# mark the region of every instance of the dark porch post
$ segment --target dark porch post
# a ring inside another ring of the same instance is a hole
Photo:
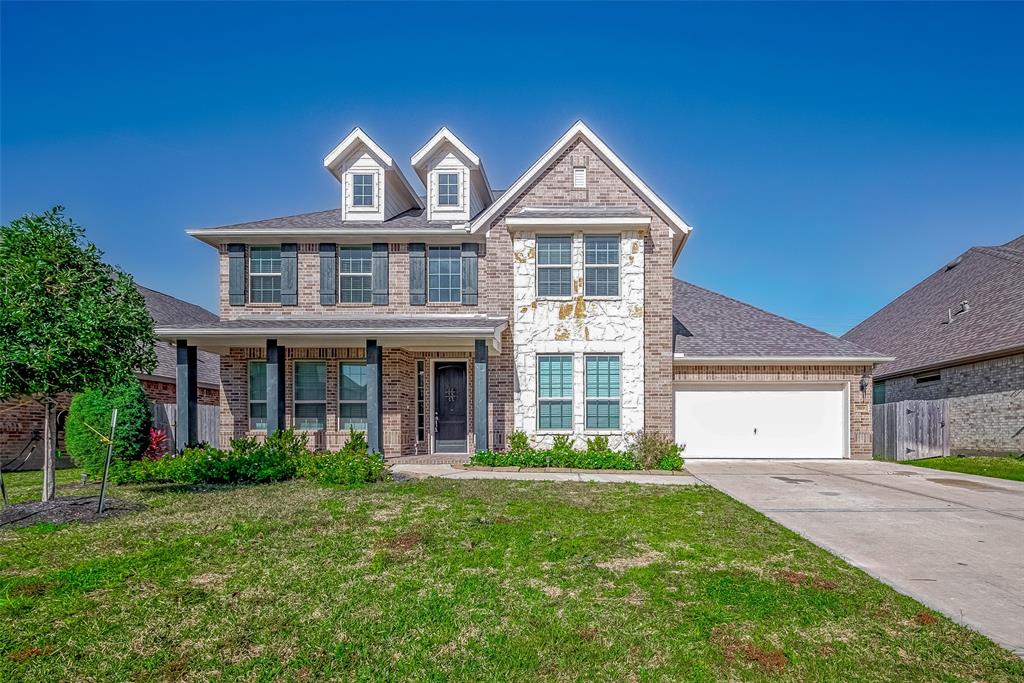
[[[177,451],[181,451],[190,446],[198,442],[197,424],[197,348],[187,344],[187,340],[178,339],[176,349],[176,413],[175,446]]]
[[[476,339],[475,344],[474,389],[474,417],[475,439],[475,451],[488,450],[488,354],[487,341],[483,339]]]
[[[268,339],[266,353],[267,405],[267,436],[271,435],[285,427],[285,366],[286,350],[284,346],[279,346],[276,339]]]
[[[383,412],[382,407],[382,353],[377,341],[368,339],[366,343],[367,388],[367,439],[369,453],[382,453]]]

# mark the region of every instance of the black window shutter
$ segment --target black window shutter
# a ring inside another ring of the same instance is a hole
[[[389,279],[388,266],[389,262],[388,243],[372,243],[372,305],[388,305],[388,297]]]
[[[320,263],[320,304],[326,306],[332,306],[336,304],[337,298],[337,246],[333,244],[321,243],[319,247]]]
[[[291,243],[281,245],[281,305],[293,306],[297,305],[297,244]]]
[[[477,305],[478,301],[478,243],[463,243],[461,247],[462,305]]]
[[[426,251],[424,243],[410,243],[408,247],[409,255],[409,287],[410,305],[426,305]]]
[[[229,268],[229,304],[233,306],[244,305],[246,301],[246,244],[228,244]]]

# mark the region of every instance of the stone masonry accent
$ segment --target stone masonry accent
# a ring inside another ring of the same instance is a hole
[[[769,382],[825,382],[848,383],[849,389],[850,458],[855,459],[871,459],[873,455],[872,448],[872,389],[870,381],[871,366],[830,365],[716,365],[698,366],[678,365],[674,368],[673,379],[677,382],[737,382],[746,383]],[[868,378],[866,389],[862,392],[860,385],[864,377]]]

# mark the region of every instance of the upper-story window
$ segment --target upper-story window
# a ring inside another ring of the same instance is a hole
[[[280,246],[252,246],[250,250],[250,300],[254,303],[281,303],[281,251]]]
[[[341,246],[339,250],[339,291],[341,303],[370,303],[372,294],[372,259],[371,248],[367,246]]]
[[[584,239],[585,270],[584,275],[586,296],[608,296],[613,297],[619,295],[619,279],[620,245],[618,236],[589,236]]]
[[[375,205],[374,196],[374,178],[373,174],[352,174],[352,180],[353,206],[362,207],[371,207]]]
[[[439,173],[437,177],[438,179],[438,206],[460,206],[459,181],[459,173]]]
[[[570,237],[537,237],[537,295],[541,297],[571,297],[571,281],[572,277],[571,254],[572,241]]]
[[[461,247],[433,246],[428,249],[427,270],[427,286],[428,302],[461,302]]]

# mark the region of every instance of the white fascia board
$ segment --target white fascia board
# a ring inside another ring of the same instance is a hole
[[[412,156],[410,161],[412,166],[416,167],[426,160],[435,149],[446,141],[456,148],[470,163],[472,167],[480,167],[480,158],[474,153],[456,136],[450,130],[443,126],[437,133]]]
[[[674,354],[673,363],[683,365],[742,365],[746,364],[759,365],[811,364],[824,365],[832,364],[855,365],[875,364],[889,362],[894,359],[889,357],[875,356],[866,357],[828,356],[691,356],[683,354]]]
[[[343,139],[324,159],[324,167],[330,169],[334,163],[340,159],[357,143],[361,143],[367,147],[385,166],[389,168],[393,166],[393,160],[386,152],[358,127],[355,127],[350,134]]]
[[[651,223],[651,217],[593,217],[581,218],[559,217],[506,217],[505,224],[509,227],[533,228],[538,227],[565,227],[569,226],[592,227],[649,227]]]
[[[511,185],[499,199],[482,212],[472,222],[471,232],[476,232],[491,221],[505,208],[579,135],[587,140],[598,154],[623,177],[632,188],[651,204],[666,221],[674,237],[677,232],[687,234],[693,229],[659,197],[599,138],[582,121],[578,121],[564,134],[532,165]]]

